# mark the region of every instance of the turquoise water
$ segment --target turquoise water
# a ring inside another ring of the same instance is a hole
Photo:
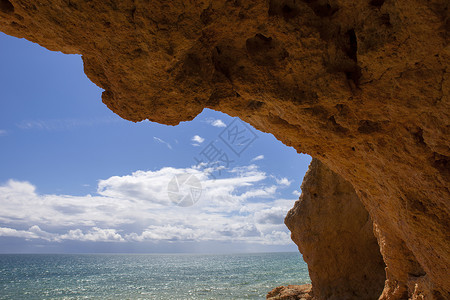
[[[0,255],[0,299],[264,299],[268,291],[280,285],[309,283],[307,267],[298,253],[260,253],[256,254],[195,255],[187,254],[80,254],[10,254]]]

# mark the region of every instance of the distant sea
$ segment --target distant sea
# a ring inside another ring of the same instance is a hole
[[[15,254],[0,254],[0,299],[263,299],[270,290],[281,285],[310,283],[306,266],[299,253],[258,253],[256,254],[234,254],[212,255],[184,254]]]

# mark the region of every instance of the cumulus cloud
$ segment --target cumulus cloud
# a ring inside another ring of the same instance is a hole
[[[295,190],[291,193],[294,195],[298,197],[301,195],[301,192],[297,190]]]
[[[270,208],[264,209],[255,213],[255,220],[260,224],[283,224],[285,215],[286,215],[285,209],[281,207],[272,207]]]
[[[34,233],[28,230],[29,231],[23,230],[18,230],[10,228],[4,227],[0,227],[0,236],[7,237],[18,237],[28,239],[38,238],[38,236]]]
[[[291,186],[289,185],[293,182],[289,180],[285,177],[282,178],[278,179],[276,179],[277,184],[284,186]]]
[[[115,176],[99,181],[96,195],[74,196],[70,195],[38,194],[35,185],[28,182],[11,180],[0,186],[0,223],[5,227],[0,227],[0,236],[16,237],[26,239],[40,239],[55,242],[62,242],[66,240],[83,241],[123,242],[164,241],[238,241],[265,244],[290,244],[289,234],[282,220],[293,204],[294,200],[280,200],[276,198],[277,188],[274,177],[267,174],[254,165],[223,170],[223,177],[214,179],[195,167],[183,168],[166,167],[155,171],[137,171],[125,176]],[[168,184],[178,174],[192,174],[200,181],[202,189],[201,199],[194,205],[189,207],[179,207],[170,200],[167,192]]]
[[[167,142],[160,138],[153,136],[155,137],[153,137],[156,142],[166,145],[171,151],[172,149],[172,148],[171,144]]]
[[[217,120],[213,120],[211,123],[212,126],[219,127],[226,127],[226,124],[220,119],[215,119]]]
[[[161,226],[151,225],[140,234],[132,233],[125,237],[129,240],[142,242],[143,241],[159,241],[163,240],[171,241],[184,240],[188,241],[193,240],[199,240],[202,236],[200,231],[191,229],[193,228],[188,228],[182,225],[175,226],[171,225],[163,225]]]
[[[255,157],[250,161],[252,162],[264,159],[264,155],[260,155]]]
[[[28,240],[31,239],[43,239],[43,240],[60,242],[64,240],[85,241],[101,242],[110,241],[117,241],[121,242],[125,241],[119,233],[114,229],[102,229],[95,227],[85,233],[81,229],[70,230],[64,234],[60,234],[50,233],[42,230],[39,226],[35,225],[26,230],[18,230],[10,228],[4,227],[0,227],[0,236],[24,238]]]
[[[0,227],[0,236],[15,237],[24,238],[28,240],[31,239],[41,239],[49,241],[57,241],[58,239],[58,235],[47,232],[43,230],[38,226],[37,225],[33,225],[27,230],[18,230],[10,228],[4,227]]]
[[[208,118],[204,121],[207,123],[215,127],[219,127],[220,128],[228,126],[220,119]]]
[[[121,235],[114,229],[103,229],[95,227],[85,233],[79,229],[71,230],[66,234],[58,236],[58,240],[66,240],[87,241],[103,241],[101,242],[111,241],[120,242],[125,241]]]
[[[196,135],[192,137],[191,141],[193,142],[192,145],[195,146],[200,146],[200,144],[202,144],[205,140],[205,139],[198,135]]]

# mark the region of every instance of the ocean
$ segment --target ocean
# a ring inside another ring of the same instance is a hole
[[[0,255],[0,299],[263,299],[270,290],[281,285],[310,283],[307,268],[299,253],[256,253],[254,254],[224,254],[220,255],[190,254],[4,254]]]

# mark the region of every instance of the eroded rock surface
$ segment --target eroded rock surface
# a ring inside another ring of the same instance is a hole
[[[291,237],[298,246],[308,267],[315,299],[343,300],[348,299],[371,299],[376,300],[382,292],[386,278],[385,267],[376,238],[373,233],[373,223],[350,183],[326,167],[318,159],[313,159],[302,184],[302,194],[300,198],[286,216],[285,223],[291,231]]]
[[[294,285],[282,286],[275,288],[269,292],[266,298],[268,300],[309,300],[313,299],[312,294],[312,289],[310,284],[303,285]]]
[[[317,158],[352,184],[377,226],[377,235],[388,270],[388,279],[382,297],[392,299],[425,295],[437,298],[450,298],[449,265],[450,261],[449,124],[449,4],[448,0],[297,0],[208,0],[173,1],[159,0],[39,0],[0,0],[0,31],[35,42],[51,50],[82,54],[86,73],[91,80],[104,89],[103,102],[121,117],[133,121],[149,120],[172,125],[192,119],[206,107],[240,117],[262,131],[272,133],[284,143]]]

